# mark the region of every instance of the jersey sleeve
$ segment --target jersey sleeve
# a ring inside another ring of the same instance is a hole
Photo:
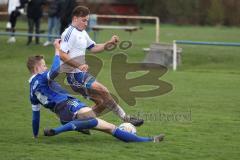
[[[71,33],[73,32],[73,28],[72,31],[70,28],[69,31],[65,34],[62,35],[61,40],[60,48],[63,52],[68,53],[73,46],[76,41],[76,37],[75,34]]]
[[[56,77],[59,73],[60,65],[60,56],[59,55],[55,55],[53,61],[50,71],[48,71],[47,75],[47,79],[50,80],[51,79],[52,81],[55,77],[56,79]]]
[[[30,93],[30,101],[32,105],[32,109],[33,111],[37,110],[38,107],[40,107],[40,103],[34,94],[34,92],[33,88],[31,88]],[[40,83],[38,81],[35,81],[34,85],[36,86]]]
[[[87,49],[89,49],[93,48],[96,44],[89,36],[86,32],[87,45]]]
[[[34,137],[37,137],[38,136],[40,121],[40,110],[41,106],[40,104],[34,105],[32,103],[32,130]]]

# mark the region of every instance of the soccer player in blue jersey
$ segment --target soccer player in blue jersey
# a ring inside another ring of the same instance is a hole
[[[96,81],[94,77],[87,72],[88,66],[87,64],[84,64],[86,48],[93,53],[97,53],[103,51],[107,45],[112,44],[116,44],[119,40],[118,36],[113,35],[110,40],[106,42],[101,44],[97,44],[90,38],[88,34],[85,30],[87,26],[89,18],[89,9],[83,6],[78,6],[73,10],[72,17],[72,22],[70,26],[62,33],[61,38],[61,49],[60,53],[62,68],[61,66],[61,71],[66,73],[68,82],[70,85],[73,91],[79,93],[85,97],[90,99],[95,102],[96,105],[93,108],[97,116],[104,112],[102,111],[110,110],[120,117],[123,121],[132,123],[133,125],[138,126],[143,125],[143,119],[137,118],[127,115],[123,109],[116,102],[112,97],[109,92],[107,88],[97,81]]]
[[[163,140],[164,136],[165,135],[161,134],[152,138],[148,137],[141,137],[131,133],[121,130],[114,125],[96,117],[92,109],[88,107],[83,103],[77,99],[71,96],[64,90],[61,87],[54,79],[58,74],[58,70],[60,66],[59,47],[59,40],[54,41],[55,51],[55,55],[51,69],[47,71],[47,69],[43,56],[35,56],[29,57],[27,62],[27,66],[32,76],[29,80],[30,86],[30,99],[32,106],[32,122],[33,134],[36,139],[38,137],[40,117],[40,107],[41,105],[50,110],[58,116],[60,120],[63,125],[56,128],[48,129],[44,129],[44,136],[53,136],[59,134],[63,132],[72,131],[77,131],[85,129],[93,129],[101,131],[112,135],[120,140],[127,142],[159,142]]]

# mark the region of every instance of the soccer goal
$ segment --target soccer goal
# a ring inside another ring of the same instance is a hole
[[[103,30],[123,30],[128,32],[131,34],[136,31],[140,30],[142,28],[140,24],[142,23],[135,23],[133,22],[140,21],[152,21],[153,24],[154,22],[155,28],[155,42],[157,43],[159,42],[160,32],[160,22],[159,17],[149,16],[138,16],[120,15],[97,15],[99,14],[90,16],[90,22],[92,17],[93,20],[94,18],[97,23],[93,23],[93,25],[90,24],[90,29],[92,29],[95,33],[100,31]],[[106,24],[104,24],[104,22],[109,22]],[[109,23],[110,20],[110,25]],[[128,22],[131,21],[130,23]]]

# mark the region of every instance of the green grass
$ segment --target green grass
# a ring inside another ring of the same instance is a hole
[[[177,72],[170,71],[161,78],[172,84],[174,88],[170,93],[157,97],[141,99],[137,99],[137,106],[131,107],[121,100],[120,103],[128,113],[133,114],[141,113],[146,119],[145,123],[142,127],[138,128],[139,135],[153,135],[163,132],[166,134],[166,140],[159,144],[149,143],[124,143],[117,140],[110,136],[94,131],[92,136],[85,136],[81,134],[72,132],[49,138],[42,136],[42,130],[46,127],[54,127],[59,124],[55,116],[45,109],[41,109],[41,134],[38,140],[32,139],[31,124],[31,107],[28,99],[29,91],[28,81],[29,75],[25,65],[26,59],[29,55],[36,54],[44,54],[49,65],[53,56],[53,48],[34,45],[25,46],[26,38],[18,38],[16,44],[11,45],[6,43],[7,37],[0,37],[0,76],[0,121],[1,125],[0,130],[0,159],[6,160],[11,159],[22,159],[26,160],[39,159],[112,159],[185,159],[239,159],[240,126],[240,96],[239,92],[240,88],[240,62],[240,48],[234,47],[188,46],[183,44],[182,64]],[[212,27],[201,27],[183,26],[161,25],[161,42],[171,42],[175,39],[207,41],[215,41],[238,42],[240,35],[240,28]],[[123,40],[132,39],[134,46],[127,51],[129,62],[142,62],[144,55],[142,48],[147,47],[154,39],[154,26],[146,26],[142,29],[131,36],[124,32],[117,32]],[[122,51],[118,49],[113,52],[104,52],[97,56],[105,62],[97,79],[104,84],[116,95],[118,94],[114,89],[110,78],[111,58],[114,54]],[[102,118],[120,125],[121,121],[111,113]],[[103,41],[108,39],[113,32],[104,31],[100,33],[98,41]],[[191,114],[191,119],[173,119],[172,114],[177,115],[187,115]],[[169,115],[169,119],[161,118],[159,113],[163,113]],[[144,115],[156,115],[157,117],[145,117]],[[6,25],[2,21],[1,26]],[[90,105],[93,103],[85,101]]]

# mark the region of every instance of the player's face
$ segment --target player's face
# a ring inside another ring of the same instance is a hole
[[[47,66],[46,65],[45,60],[42,59],[41,62],[40,60],[37,66],[38,70],[37,68],[38,72],[43,72],[47,70]]]
[[[75,22],[77,23],[75,23],[77,28],[80,30],[85,30],[88,24],[89,18],[89,16],[84,16],[86,17],[75,17]]]

